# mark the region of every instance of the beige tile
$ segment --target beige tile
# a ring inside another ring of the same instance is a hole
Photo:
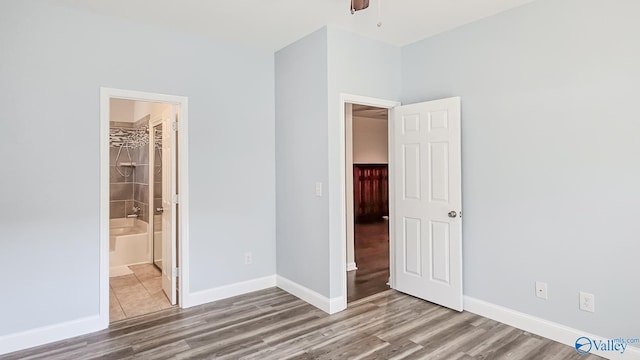
[[[142,302],[144,303],[137,303],[123,304],[122,308],[127,318],[148,314],[156,311],[154,307],[150,304]]]
[[[138,284],[118,289],[114,288],[114,291],[121,305],[124,305],[124,303],[137,302],[143,301],[149,297],[150,295],[141,283]]]
[[[157,301],[153,301],[148,298],[143,301],[123,304],[122,303],[122,307],[127,317],[138,316],[158,311],[169,308],[171,306],[167,306],[168,302],[164,303]]]
[[[127,317],[137,316],[170,308],[171,306],[170,302],[163,292],[159,292],[152,295],[148,295],[135,298],[132,297],[119,301]]]
[[[110,307],[109,314],[110,312],[109,318],[110,322],[121,320],[126,318],[126,316],[115,295],[112,290],[111,292],[110,290]]]
[[[134,274],[130,274],[128,275],[127,275],[115,277],[110,278],[110,286],[115,290],[125,287],[133,285],[140,283]]]
[[[110,286],[109,296],[110,294],[110,300],[109,298],[110,304],[112,304],[117,303],[118,301],[112,288]]]
[[[127,317],[124,312],[120,306],[117,306],[113,308],[110,308],[110,313],[109,322],[113,322],[121,320],[128,318]]]
[[[153,295],[159,292],[162,292],[162,278],[160,277],[154,277],[149,279],[143,280],[141,282],[146,289],[149,293],[149,294]]]
[[[159,308],[159,310],[166,309],[170,308],[171,306],[169,299],[167,298],[165,294],[161,290],[161,292],[151,295],[151,302]]]
[[[159,269],[152,264],[142,264],[140,265],[133,265],[129,267],[140,280],[144,280],[149,279],[156,277],[161,277],[161,273]]]
[[[152,264],[130,265],[129,267],[135,274],[111,278],[110,284],[111,288],[110,295],[111,299],[110,306],[110,320],[114,321],[125,318],[129,318],[163,310],[171,308],[171,304],[162,290],[162,280],[160,271]]]

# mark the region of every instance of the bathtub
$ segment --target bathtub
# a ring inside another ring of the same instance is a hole
[[[133,218],[123,218],[119,219],[110,219],[110,232],[109,236],[110,240],[110,275],[115,276],[124,275],[132,272],[126,266],[150,262],[148,226],[146,222]]]

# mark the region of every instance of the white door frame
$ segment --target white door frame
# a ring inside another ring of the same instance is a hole
[[[102,328],[107,328],[109,324],[109,172],[109,159],[110,99],[124,99],[137,101],[158,102],[179,105],[178,138],[178,163],[177,170],[179,179],[178,192],[180,199],[180,210],[178,216],[178,247],[180,270],[180,285],[178,299],[179,307],[188,307],[185,301],[189,292],[189,219],[188,139],[188,97],[101,87],[100,92],[100,238],[99,265],[100,273],[99,296],[99,320]]]
[[[162,115],[157,115],[154,117],[150,118],[148,123],[149,129],[149,142],[148,146],[149,150],[149,195],[155,194],[155,178],[154,180],[155,172],[155,133],[154,127],[157,125],[162,123]],[[154,252],[155,244],[154,239],[155,227],[153,224],[155,215],[150,216],[155,213],[155,203],[150,198],[148,207],[149,221],[149,225],[148,229],[150,229],[149,233],[150,259],[151,263],[155,265],[155,250]]]
[[[399,101],[387,100],[350,94],[340,93],[340,112],[339,135],[340,152],[339,156],[340,160],[340,221],[339,225],[341,258],[341,271],[342,291],[341,304],[337,307],[341,310],[347,308],[347,258],[346,249],[347,245],[346,202],[346,124],[345,109],[347,103],[371,106],[389,109],[401,105]],[[393,288],[395,278],[394,263],[394,253],[393,251],[395,243],[393,228],[391,219],[395,218],[393,206],[394,196],[393,192],[389,191],[389,236],[390,258],[390,284]],[[392,160],[393,158],[393,123],[389,117],[388,124],[388,137],[389,141],[388,150],[388,168],[389,174],[393,173],[394,168]],[[389,176],[389,188],[392,189],[393,184],[393,177]],[[391,112],[389,111],[388,118]]]

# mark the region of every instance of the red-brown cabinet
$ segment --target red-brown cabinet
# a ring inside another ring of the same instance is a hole
[[[389,203],[388,196],[388,164],[354,164],[353,168],[354,190],[354,218],[357,223],[373,222],[382,220],[382,216],[388,216]]]

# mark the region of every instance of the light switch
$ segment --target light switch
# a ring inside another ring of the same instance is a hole
[[[320,182],[316,182],[315,189],[315,195],[319,197],[323,196],[322,195],[322,183]]]

